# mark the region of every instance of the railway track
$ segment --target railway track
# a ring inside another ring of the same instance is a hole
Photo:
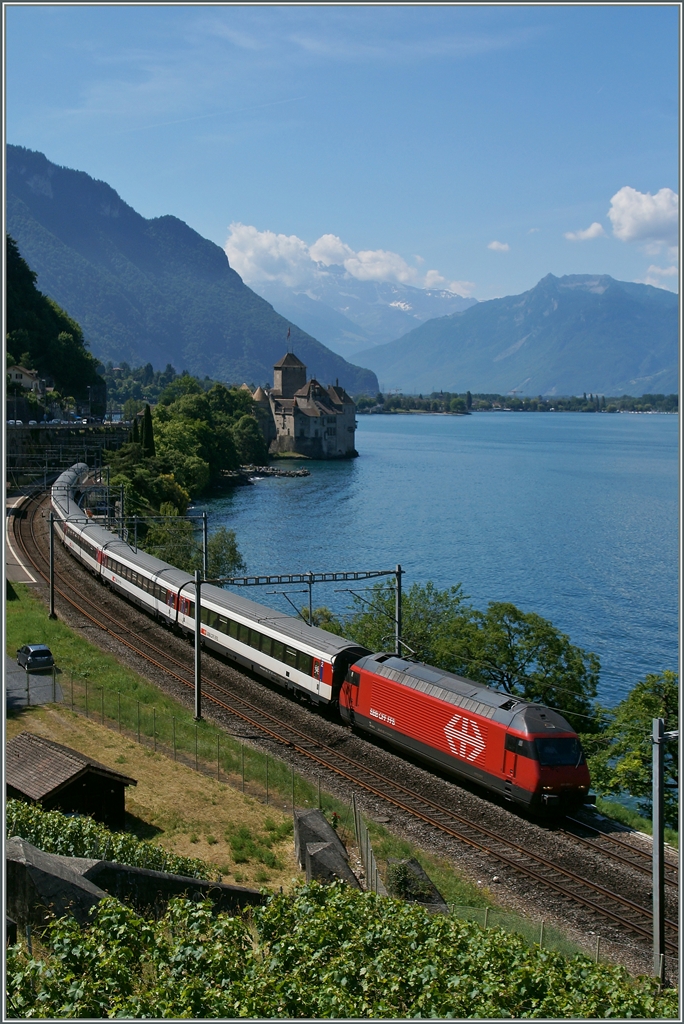
[[[635,846],[587,823],[568,816],[565,821],[574,826],[573,830],[560,830],[562,834],[567,835],[573,840],[637,871],[652,876],[652,853]],[[665,883],[678,890],[678,877],[679,871],[678,864],[666,858],[664,866],[665,870]],[[582,830],[591,833],[597,837],[597,841],[588,838],[578,833]]]
[[[643,940],[650,941],[652,937],[652,918],[650,909],[523,846],[501,836],[485,826],[472,821],[314,738],[228,689],[215,679],[202,674],[203,698],[267,738],[299,755],[317,767],[333,773],[339,778],[463,844],[494,859],[509,869],[583,907],[595,918],[606,920]],[[179,660],[150,639],[130,629],[102,606],[88,597],[64,575],[55,570],[55,592],[76,611],[132,651],[188,689],[194,688],[192,663]],[[24,554],[39,575],[48,580],[48,560],[36,536],[36,520],[43,496],[36,495],[28,499],[25,506],[26,515],[14,518],[15,537]],[[678,947],[678,923],[667,919],[665,945],[668,952],[676,954]],[[573,841],[586,843],[596,849],[598,844],[568,831]],[[639,870],[638,857],[628,863]],[[618,858],[627,862],[627,855],[620,853]]]

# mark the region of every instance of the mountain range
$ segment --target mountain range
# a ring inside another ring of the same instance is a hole
[[[279,281],[267,281],[252,285],[254,289],[271,303],[278,312],[296,323],[334,351],[348,358],[354,358],[357,352],[395,340],[428,320],[464,310],[476,304],[476,299],[462,297],[448,290],[425,289],[399,283],[357,279],[351,276],[343,266],[318,264],[305,287],[290,287]]]
[[[247,287],[231,267],[223,250],[171,215],[147,220],[124,202],[110,186],[79,171],[58,166],[37,152],[11,145],[6,150],[7,229],[37,277],[38,287],[79,323],[95,357],[139,365],[149,362],[160,368],[170,362],[178,369],[228,382],[272,383],[273,365],[291,348],[323,384],[337,380],[351,393],[378,391],[375,373],[352,364],[274,310],[267,301]]]
[[[678,295],[649,285],[616,281],[608,275],[571,275],[558,278],[550,273],[531,289],[519,295],[480,302],[464,311],[428,321],[394,342],[359,352],[356,358],[377,372],[382,390],[400,389],[408,393],[429,393],[436,390],[505,394],[513,391],[535,395],[571,395],[586,392],[617,396],[624,394],[671,393],[678,392]]]

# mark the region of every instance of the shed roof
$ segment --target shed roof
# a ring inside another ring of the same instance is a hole
[[[94,772],[110,780],[119,782],[126,786],[137,785],[137,781],[77,751],[31,733],[23,732],[8,742],[6,752],[6,784],[33,800],[40,800],[60,789],[88,771]]]

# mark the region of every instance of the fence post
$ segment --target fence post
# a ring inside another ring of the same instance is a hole
[[[600,937],[598,934],[596,937],[595,957],[595,961],[598,965],[599,962],[600,948]]]
[[[266,757],[266,804],[268,807],[269,801],[269,756],[267,752]]]
[[[121,692],[117,690],[118,702],[118,730],[121,734]]]
[[[544,919],[541,920],[540,931],[540,940],[539,938],[540,949],[543,948],[544,932],[544,927],[545,923]]]
[[[241,764],[242,786],[242,794],[245,790],[245,745],[243,740],[241,747]]]
[[[104,725],[104,685],[101,688],[101,724]]]
[[[30,690],[29,675],[28,668],[26,668],[26,685],[27,703],[27,707],[30,706]]]
[[[173,743],[173,758],[176,762],[176,721],[175,716],[172,716],[172,721]]]
[[[73,672],[72,672],[70,677],[71,681],[71,707],[72,713],[74,710],[74,689]]]
[[[137,704],[137,742],[140,743],[140,702],[138,699]]]
[[[321,810],[321,787],[320,776],[318,779],[318,809]]]
[[[52,671],[53,695],[53,703],[57,702],[56,701],[56,667],[53,663]]]
[[[153,744],[154,750],[156,753],[156,708],[157,707],[153,706]]]
[[[198,770],[198,727],[195,723],[195,769]]]
[[[220,781],[220,733],[217,736],[217,781]]]
[[[294,813],[295,805],[295,771],[293,765],[292,770],[292,808]]]
[[[86,675],[85,680],[85,708],[86,718],[90,717],[89,716],[88,701],[88,679]]]
[[[486,930],[488,926],[489,909],[491,908],[487,907],[485,908],[484,925],[484,929]]]

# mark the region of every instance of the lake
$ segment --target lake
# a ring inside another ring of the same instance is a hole
[[[210,531],[223,524],[234,530],[250,573],[390,569],[400,562],[405,571],[404,586],[431,580],[442,589],[460,582],[474,606],[484,609],[490,601],[511,601],[523,610],[538,612],[602,660],[600,699],[610,705],[620,700],[644,673],[678,668],[678,416],[658,415],[486,412],[469,416],[419,415],[359,416],[356,439],[360,458],[346,462],[279,463],[287,468],[305,464],[312,476],[301,478],[265,478],[194,508],[208,510]],[[360,589],[367,584],[322,584],[314,587],[314,603],[342,612],[351,606],[347,586]],[[288,600],[264,586],[248,592],[254,600],[285,610]],[[290,595],[298,608],[308,603],[305,593]]]

